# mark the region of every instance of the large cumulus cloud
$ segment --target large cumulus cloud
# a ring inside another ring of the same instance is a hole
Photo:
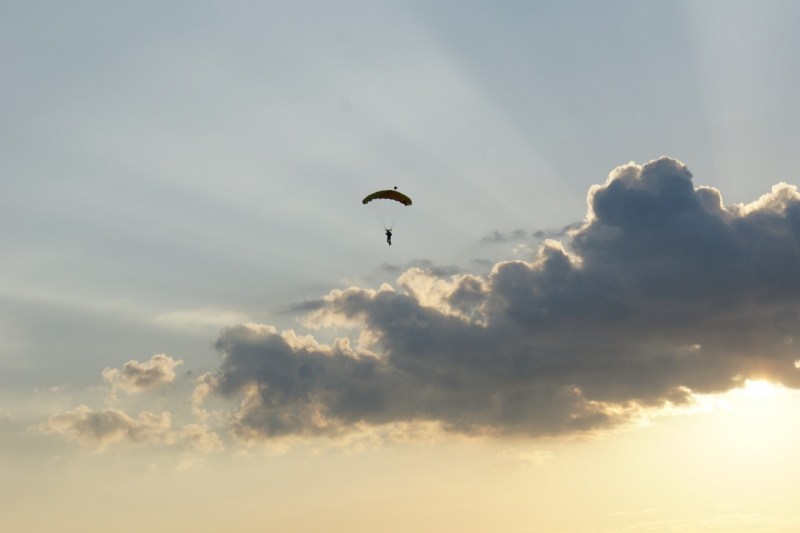
[[[769,379],[798,387],[798,333],[800,324],[800,195],[795,187],[781,183],[753,204],[726,207],[718,190],[693,185],[691,172],[677,160],[665,158],[641,166],[632,163],[615,169],[605,183],[589,190],[587,219],[562,242],[546,241],[532,260],[499,262],[487,277],[463,274],[441,277],[425,268],[411,268],[400,276],[397,288],[350,288],[304,304],[304,323],[311,328],[353,328],[353,338],[324,345],[309,337],[252,324],[227,329],[216,343],[224,358],[218,373],[202,377],[203,391],[241,400],[232,422],[236,433],[251,438],[339,433],[356,427],[432,421],[453,432],[546,435],[579,432],[620,423],[641,407],[687,402],[693,393],[717,392],[740,386],[746,377]]]

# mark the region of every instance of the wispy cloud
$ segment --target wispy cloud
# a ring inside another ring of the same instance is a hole
[[[37,427],[41,431],[59,435],[87,446],[103,449],[112,444],[122,441],[138,443],[162,440],[171,427],[171,415],[167,411],[157,414],[145,411],[133,418],[119,409],[110,409],[94,410],[84,404],[71,410],[54,415]]]
[[[632,163],[615,169],[605,183],[589,190],[587,220],[564,241],[545,240],[534,259],[499,262],[487,276],[452,273],[444,277],[423,268],[412,268],[399,277],[400,291],[386,285],[377,290],[354,287],[334,292],[304,308],[304,323],[312,327],[353,327],[364,346],[298,344],[290,334],[251,324],[226,329],[215,344],[224,357],[218,373],[203,385],[222,396],[243,398],[233,420],[234,431],[254,437],[340,433],[356,426],[420,421],[437,422],[449,432],[548,435],[590,431],[623,423],[640,407],[689,402],[693,393],[723,391],[741,384],[746,375],[799,385],[794,340],[800,321],[796,306],[800,296],[800,195],[795,187],[781,183],[752,205],[724,206],[719,190],[693,186],[691,172],[679,161],[665,158],[642,165]]]
[[[72,409],[53,414],[44,422],[34,427],[36,431],[59,436],[87,447],[102,451],[110,446],[122,443],[139,444],[156,444],[180,447],[202,455],[223,450],[224,446],[218,433],[206,424],[210,414],[202,408],[193,409],[193,414],[199,419],[200,423],[189,423],[173,428],[173,414],[167,410],[156,413],[144,410],[134,417],[124,410],[116,407],[96,409],[86,405],[81,405]],[[183,363],[164,354],[157,354],[143,362],[132,360],[124,364],[122,369],[105,368],[102,372],[103,379],[111,387],[112,395],[106,400],[115,403],[121,402],[113,393],[118,391],[133,394],[155,389],[174,382],[176,377],[174,368]],[[190,403],[202,401],[204,393],[202,383],[206,374],[198,380]]]
[[[122,410],[113,408],[93,409],[85,405],[81,405],[76,408],[53,415],[34,429],[42,432],[60,436],[89,448],[93,448],[102,451],[112,445],[123,443],[138,444],[156,444],[182,447],[190,451],[203,455],[221,451],[225,447],[220,437],[211,427],[205,424],[187,424],[176,428],[172,427],[172,414],[166,411],[155,413],[144,411],[135,416],[131,416]]]
[[[520,229],[516,229],[509,232],[502,232],[498,230],[495,230],[481,239],[481,242],[486,243],[502,243],[512,241],[516,241],[528,238],[529,234],[524,230]]]
[[[430,260],[416,260],[403,265],[399,265],[388,263],[381,264],[380,270],[385,273],[394,274],[399,274],[411,268],[421,268],[432,272],[439,276],[446,276],[459,273],[462,270],[456,266],[448,266],[434,265]]]
[[[155,319],[157,323],[181,329],[200,329],[200,330],[212,328],[220,329],[226,325],[237,322],[243,322],[248,319],[244,314],[232,311],[212,309],[195,309],[191,310],[176,311],[160,314]]]

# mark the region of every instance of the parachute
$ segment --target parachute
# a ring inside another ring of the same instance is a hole
[[[365,205],[374,200],[382,199],[383,200],[393,200],[399,202],[405,206],[411,206],[412,202],[411,198],[404,194],[397,191],[397,186],[392,190],[383,190],[375,192],[365,197],[361,202]]]
[[[412,205],[411,197],[399,192],[395,186],[394,189],[380,190],[366,196],[362,201],[363,205],[371,204],[370,209],[374,211],[386,231],[387,241],[391,246],[391,232],[394,224],[401,214],[405,211],[405,207]]]

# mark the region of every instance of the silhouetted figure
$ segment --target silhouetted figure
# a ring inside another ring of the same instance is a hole
[[[392,229],[386,229],[386,236],[388,245],[391,246]]]

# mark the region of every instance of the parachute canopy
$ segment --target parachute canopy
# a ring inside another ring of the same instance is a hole
[[[374,200],[379,199],[393,200],[402,204],[405,206],[410,206],[412,202],[411,198],[397,191],[395,186],[395,190],[383,190],[375,192],[365,197],[361,202],[365,205]]]

